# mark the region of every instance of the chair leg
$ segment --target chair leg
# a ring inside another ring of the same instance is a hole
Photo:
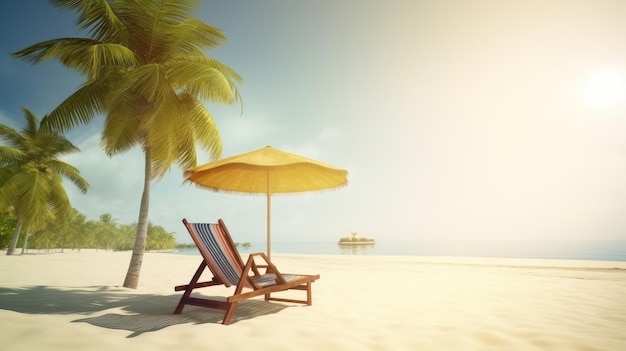
[[[235,308],[237,303],[235,302],[231,302],[228,307],[224,316],[222,323],[224,325],[229,325],[231,319],[234,313]]]
[[[309,282],[307,284],[307,305],[310,306],[312,305],[312,284],[313,283]]]
[[[190,282],[187,286],[184,293],[179,302],[173,314],[180,314],[185,306],[187,301],[191,294],[204,270],[206,267],[206,262],[202,261]]]

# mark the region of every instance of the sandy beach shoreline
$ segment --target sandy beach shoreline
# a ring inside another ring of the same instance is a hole
[[[274,255],[273,260],[284,272],[320,274],[322,278],[313,285],[313,306],[308,307],[252,300],[240,303],[230,326],[220,325],[222,312],[190,306],[180,315],[171,315],[181,295],[172,288],[188,282],[200,261],[200,257],[165,253],[146,253],[139,288],[135,290],[121,287],[131,252],[88,251],[7,256],[0,252],[0,342],[11,350],[107,350],[112,348],[158,350],[181,348],[212,350],[248,349],[253,345],[255,350],[569,350],[626,350],[626,262],[400,256]],[[228,296],[232,291],[220,286],[200,290],[206,296]]]

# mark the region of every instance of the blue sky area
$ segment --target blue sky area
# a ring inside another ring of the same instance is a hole
[[[221,129],[224,158],[270,145],[349,170],[349,187],[334,191],[273,197],[272,206],[272,236],[275,241],[333,241],[352,232],[379,240],[431,239],[626,239],[626,2],[621,0],[568,1],[356,0],[226,0],[201,2],[195,17],[221,29],[230,41],[207,54],[231,66],[245,79],[241,91],[245,108],[208,105]],[[74,25],[76,14],[49,7],[44,0],[3,1],[0,7],[0,87],[0,123],[22,128],[22,106],[43,117],[81,84],[82,78],[53,61],[32,67],[9,54],[44,39],[77,36]],[[67,189],[73,206],[93,220],[108,212],[121,223],[136,222],[143,178],[143,155],[137,150],[109,159],[98,146],[101,120],[68,132],[68,136],[83,152],[66,157],[93,186],[85,196],[69,185]],[[178,241],[189,242],[180,220],[213,221],[223,217],[237,241],[263,241],[265,236],[265,197],[219,194],[182,184],[182,170],[174,167],[164,179],[152,187],[150,220],[177,234]]]

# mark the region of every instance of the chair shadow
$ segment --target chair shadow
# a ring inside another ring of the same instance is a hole
[[[187,306],[182,314],[174,315],[173,312],[182,294],[163,295],[135,293],[123,288],[103,287],[99,286],[87,287],[60,288],[45,286],[33,286],[22,288],[0,288],[0,309],[29,314],[84,314],[86,318],[76,319],[71,322],[81,322],[108,329],[126,330],[132,332],[127,337],[135,337],[144,333],[157,331],[164,328],[180,324],[190,323],[195,324],[218,323],[222,321],[224,315],[223,311],[192,306]],[[261,300],[245,300],[238,304],[230,324],[260,316],[277,313],[290,306]],[[90,316],[113,308],[120,309],[128,313],[108,313],[100,315]],[[203,296],[214,299],[223,299],[223,297]]]

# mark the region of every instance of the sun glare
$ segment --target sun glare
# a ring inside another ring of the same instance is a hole
[[[606,108],[618,105],[623,105],[626,101],[626,77],[622,74],[612,71],[602,71],[591,76],[583,91],[583,99],[588,106],[595,108]]]

